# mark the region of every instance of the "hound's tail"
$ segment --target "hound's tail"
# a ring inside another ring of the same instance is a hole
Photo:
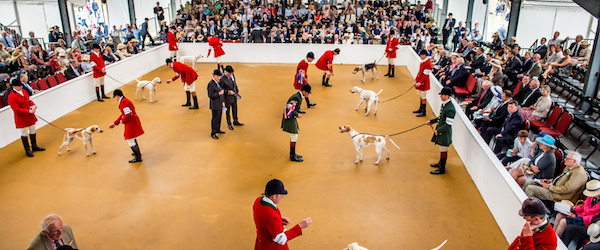
[[[444,246],[447,241],[446,239],[445,241],[438,246],[438,247],[431,249],[432,250],[438,250],[442,248]]]
[[[386,135],[385,137],[387,141],[388,139],[394,146],[400,150],[399,145],[398,147],[396,143],[395,145],[395,142],[388,136],[390,135]]]
[[[140,80],[139,79],[135,78],[135,79],[139,84]]]
[[[378,96],[383,90],[382,88],[377,94],[376,92],[376,96]]]

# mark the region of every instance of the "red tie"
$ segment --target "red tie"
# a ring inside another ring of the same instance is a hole
[[[481,102],[483,97],[487,90],[484,90],[484,91],[481,95],[478,102],[477,106],[479,106]]]

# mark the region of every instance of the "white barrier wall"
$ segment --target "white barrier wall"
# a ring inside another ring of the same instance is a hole
[[[521,231],[524,221],[517,213],[526,196],[516,183],[510,176],[488,146],[470,123],[464,112],[457,112],[453,129],[453,145],[507,241],[511,242]],[[378,60],[383,54],[385,46],[365,45],[261,44],[227,44],[223,46],[227,54],[223,56],[223,62],[262,63],[283,63],[296,64],[311,50],[318,59],[324,51],[340,48],[342,53],[333,60],[337,64],[362,64]],[[92,76],[87,74],[33,96],[32,100],[39,106],[37,114],[52,122],[52,121],[96,99]],[[156,48],[107,67],[107,74],[126,83],[163,65],[164,59],[170,55],[165,44]],[[3,147],[18,139],[20,134],[14,127],[13,113],[10,107],[0,108],[0,146]],[[413,77],[418,73],[420,58],[409,46],[401,46],[397,53],[396,64],[406,66]],[[208,47],[207,43],[192,44],[180,44],[181,55],[203,54],[199,62],[214,62],[214,57],[206,58]],[[435,114],[439,115],[441,101],[438,94],[442,88],[439,82],[432,76],[431,81],[431,89],[428,93],[428,101]],[[107,92],[123,85],[106,77]],[[46,122],[38,121],[38,127],[45,126]],[[560,241],[558,249],[567,249]],[[458,104],[453,100],[456,110],[460,110]],[[388,64],[384,58],[379,64]]]
[[[51,122],[67,114],[96,99],[94,82],[91,74],[86,74],[41,92],[32,96],[31,99],[38,107],[36,114],[48,121]],[[161,46],[132,57],[106,67],[107,74],[123,83],[127,83],[155,69],[160,66],[164,65],[164,58],[168,57],[168,50],[166,46]],[[0,109],[0,149],[20,138],[20,132],[15,127],[14,118],[14,114],[11,107],[7,106]],[[107,93],[123,85],[108,77],[105,77],[105,89]],[[47,124],[39,118],[36,126],[39,128]]]

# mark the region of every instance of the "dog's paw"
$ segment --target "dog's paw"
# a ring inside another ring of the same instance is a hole
[[[138,97],[136,95],[135,100],[138,100]]]
[[[89,157],[89,154],[86,154],[86,157]]]
[[[96,154],[95,150],[93,153],[94,154]]]
[[[374,165],[379,165],[379,162],[375,162]]]
[[[355,160],[355,164],[358,164],[359,163],[358,159],[356,162]]]
[[[58,156],[61,156],[61,154],[62,153],[58,152]]]
[[[142,98],[145,100],[148,98],[144,97]]]
[[[369,113],[365,113],[364,116],[367,116],[368,114]]]
[[[67,151],[71,151],[70,148],[67,148]]]

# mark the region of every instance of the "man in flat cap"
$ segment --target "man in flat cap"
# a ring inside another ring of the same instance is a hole
[[[523,217],[526,221],[524,225],[521,233],[512,243],[507,250],[526,249],[557,249],[557,236],[546,216],[546,208],[542,202],[542,201],[537,198],[528,198],[522,202],[522,207],[519,211],[519,215]]]
[[[287,240],[288,241],[296,237],[302,235],[302,229],[308,227],[312,222],[310,217],[304,219],[299,223],[287,230],[283,227],[291,223],[290,219],[281,215],[278,205],[281,200],[288,192],[281,181],[277,179],[272,179],[267,184],[263,195],[258,197],[255,201],[253,207],[253,213],[257,234],[254,250],[288,250]]]

